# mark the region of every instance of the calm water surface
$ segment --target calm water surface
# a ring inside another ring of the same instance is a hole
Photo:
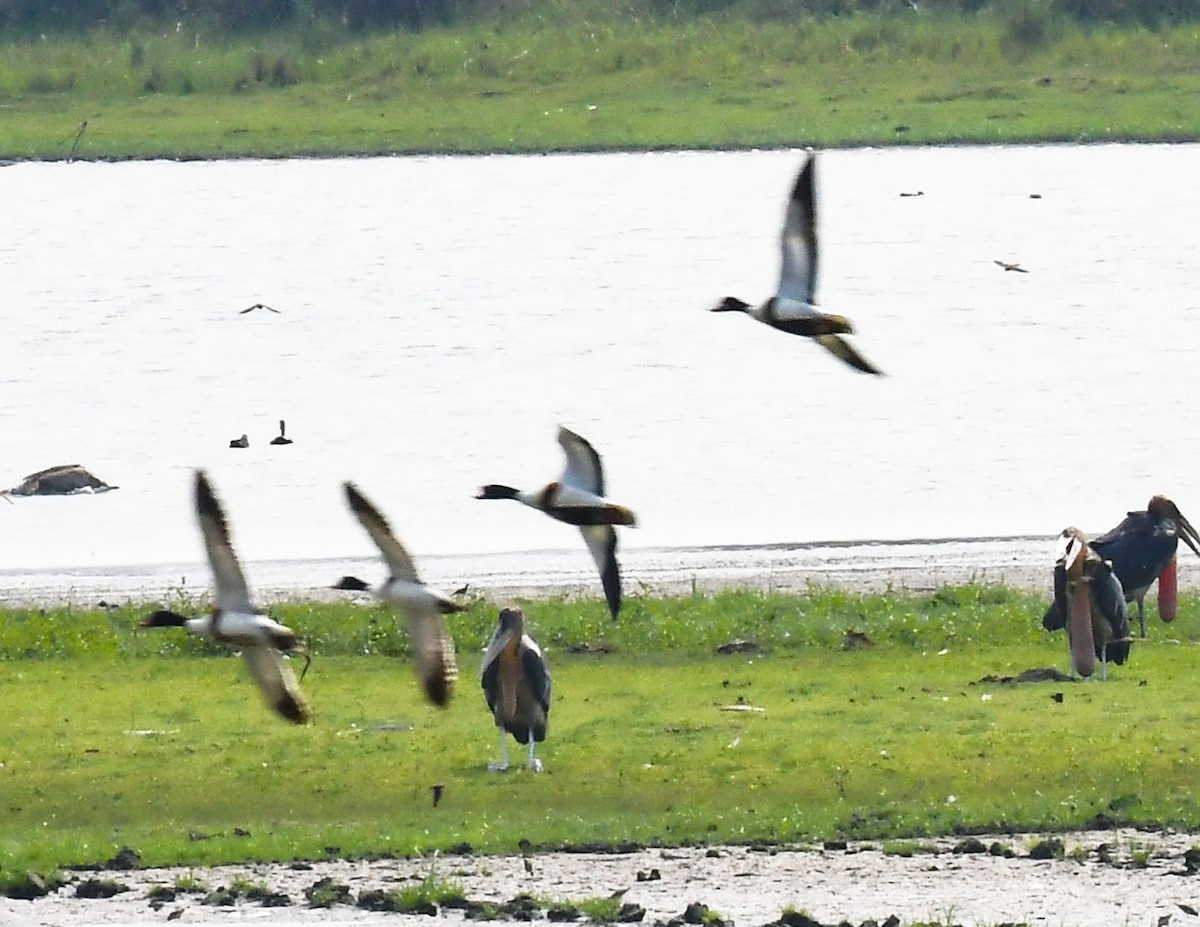
[[[350,568],[371,573],[369,542],[343,504],[339,483],[352,478],[384,509],[431,579],[522,580],[559,571],[587,579],[592,565],[576,532],[514,503],[474,501],[480,483],[541,484],[561,471],[558,422],[587,436],[605,457],[609,494],[637,510],[643,527],[622,533],[627,580],[668,561],[695,575],[719,561],[734,571],[774,561],[770,546],[863,539],[1027,537],[1040,558],[1066,523],[1099,532],[1162,491],[1200,519],[1200,489],[1192,478],[1200,435],[1185,409],[1200,390],[1200,254],[1194,246],[1196,145],[825,151],[818,166],[821,303],[855,320],[857,346],[890,375],[871,379],[844,368],[816,346],[707,307],[728,293],[756,302],[775,288],[783,203],[803,156],[798,152],[687,153],[200,163],[18,164],[0,170],[6,233],[0,241],[0,436],[0,486],[51,464],[80,462],[121,491],[94,497],[18,499],[0,507],[0,598],[52,585],[97,585],[116,574],[156,595],[172,582],[208,583],[189,502],[191,469],[209,468],[256,586],[320,586]],[[269,447],[282,417],[295,445]],[[284,312],[237,315],[260,299]],[[1004,273],[992,260],[1020,261],[1030,274]],[[720,558],[680,548],[722,547]],[[249,450],[226,447],[247,432]]]

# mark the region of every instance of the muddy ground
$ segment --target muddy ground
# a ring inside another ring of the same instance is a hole
[[[588,922],[570,903],[620,894],[625,919],[645,924],[692,923],[715,917],[744,926],[785,922],[793,927],[844,923],[974,925],[1018,924],[1093,927],[1200,924],[1200,856],[1197,836],[1113,830],[1060,835],[1061,848],[1045,842],[1054,838],[1029,835],[802,848],[737,847],[634,850],[608,853],[561,853],[506,857],[445,856],[432,860],[376,860],[234,866],[191,870],[141,869],[69,872],[64,886],[35,900],[0,898],[0,925],[78,927],[96,924],[199,924],[430,923],[430,915],[384,912],[390,892],[425,881],[433,868],[436,882],[460,884],[469,906],[441,908],[436,917],[449,922],[516,920]],[[505,905],[523,893],[534,896],[535,903]],[[107,893],[124,889],[107,898],[80,897]]]

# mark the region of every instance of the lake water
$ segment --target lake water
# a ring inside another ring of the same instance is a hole
[[[0,502],[0,599],[52,594],[156,595],[209,581],[190,505],[191,470],[206,467],[224,501],[253,586],[278,593],[319,587],[350,570],[376,580],[370,543],[344,505],[339,483],[351,478],[385,511],[431,582],[473,581],[477,588],[598,581],[577,532],[515,503],[475,501],[480,483],[537,486],[560,474],[559,422],[588,437],[605,458],[609,495],[636,510],[642,526],[621,533],[626,583],[794,574],[808,563],[818,578],[872,562],[902,578],[951,560],[999,578],[1008,565],[1048,564],[1052,537],[1068,523],[1098,533],[1160,491],[1200,520],[1192,473],[1200,435],[1177,405],[1200,391],[1200,252],[1195,248],[1197,144],[827,150],[818,163],[821,304],[855,320],[857,346],[889,376],[859,376],[810,343],[708,308],[728,293],[755,303],[774,290],[784,201],[804,156],[798,151],[97,164],[20,163],[0,169],[5,234],[0,241],[0,486],[55,463],[81,463],[121,490],[103,495]],[[954,545],[831,545],[827,542],[967,538]],[[269,446],[282,417],[294,445]],[[1020,261],[1029,274],[1003,272],[992,260]],[[260,299],[283,312],[237,312]],[[250,449],[227,448],[246,432]]]

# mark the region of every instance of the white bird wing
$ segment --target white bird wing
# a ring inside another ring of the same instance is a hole
[[[815,220],[815,195],[814,188],[815,156],[810,155],[800,173],[788,203],[781,239],[781,273],[777,297],[810,305],[814,302],[818,255]]]
[[[362,494],[353,483],[347,482],[344,487],[349,505],[361,524],[378,547],[392,577],[416,583],[420,582],[413,560],[402,543],[396,537],[385,518]]]
[[[309,710],[288,660],[276,650],[266,647],[245,647],[243,655],[249,669],[269,704],[284,718],[295,723],[305,723],[309,717]]]
[[[586,439],[560,425],[558,439],[566,454],[567,462],[560,481],[566,485],[586,490],[600,497],[604,497],[604,479],[600,455]]]
[[[223,510],[204,471],[199,469],[195,477],[195,499],[196,511],[210,564],[214,574],[217,606],[223,612],[250,614],[255,611],[251,603],[248,587],[238,559],[231,542],[228,526]]]
[[[454,643],[442,614],[432,602],[419,604],[410,600],[403,603],[402,608],[408,620],[410,640],[422,686],[428,698],[435,704],[443,706],[449,702],[458,673],[456,664]]]
[[[610,613],[615,619],[619,612],[621,604],[621,590],[619,566],[615,556],[617,543],[616,531],[612,526],[606,525],[580,527],[580,530],[598,568]]]

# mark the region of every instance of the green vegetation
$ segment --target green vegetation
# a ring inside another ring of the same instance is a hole
[[[74,864],[103,862],[129,847],[143,865],[202,866],[225,862],[444,851],[513,852],[524,838],[537,848],[598,843],[806,842],[838,837],[910,842],[957,832],[1062,829],[1116,823],[1200,826],[1197,756],[1191,739],[1200,711],[1192,697],[1200,599],[1183,597],[1175,625],[1152,624],[1153,640],[1135,644],[1130,662],[1103,682],[1018,684],[1003,681],[1029,668],[1068,664],[1065,638],[1041,631],[1042,598],[997,586],[948,587],[934,594],[861,595],[817,588],[801,596],[735,591],[665,600],[633,595],[618,623],[610,621],[600,600],[524,602],[532,631],[550,656],[556,689],[544,773],[488,773],[497,737],[477,686],[478,655],[494,626],[496,606],[481,601],[453,620],[462,676],[451,708],[439,711],[421,700],[395,614],[373,606],[290,603],[274,611],[309,640],[315,657],[304,687],[315,708],[316,723],[300,728],[280,722],[262,703],[240,660],[178,633],[135,628],[146,608],[0,611],[0,883]],[[737,639],[759,648],[718,656],[716,646]],[[850,631],[866,635],[874,646],[843,647]],[[176,890],[204,890],[181,878]]]
[[[1189,104],[1200,92],[1200,28],[1180,14],[1134,15],[1126,2],[1120,24],[1079,19],[1067,4],[1023,0],[972,4],[969,12],[941,2],[918,14],[906,4],[837,4],[847,15],[812,14],[820,5],[774,5],[763,0],[705,4],[531,2],[480,7],[446,25],[414,30],[358,30],[319,15],[277,17],[269,30],[252,22],[232,31],[219,16],[155,19],[121,15],[88,32],[85,19],[71,21],[76,31],[33,32],[27,19],[0,33],[0,158],[207,157],[586,149],[1145,139],[1200,138],[1200,110]]]

